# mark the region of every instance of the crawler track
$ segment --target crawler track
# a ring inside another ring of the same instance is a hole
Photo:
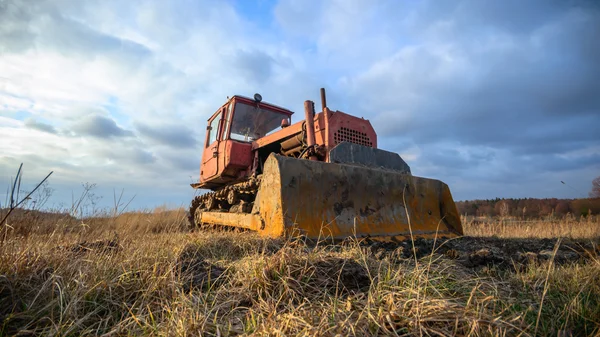
[[[216,191],[209,192],[194,198],[190,205],[188,218],[191,226],[193,227],[201,225],[197,220],[197,215],[204,211],[230,212],[235,213],[250,213],[252,209],[261,180],[262,176],[259,175],[242,182],[224,187]]]

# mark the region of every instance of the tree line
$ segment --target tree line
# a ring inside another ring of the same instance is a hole
[[[526,219],[541,218],[552,216],[556,216],[560,217],[569,214],[576,216],[586,216],[591,214],[595,215],[600,214],[600,198],[570,199],[559,199],[555,198],[545,199],[536,199],[532,198],[520,199],[505,199],[495,198],[497,199],[476,200],[460,201],[456,202],[457,207],[460,214],[472,216],[485,216],[490,217],[499,216],[514,217]]]

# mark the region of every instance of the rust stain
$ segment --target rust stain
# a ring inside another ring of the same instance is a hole
[[[325,237],[340,238],[351,236],[409,236],[411,231],[415,235],[421,237],[442,234],[447,236],[462,235],[462,227],[459,216],[447,185],[440,181],[387,171],[353,166],[301,160],[277,156],[272,156],[266,161],[262,184],[259,190],[260,216],[265,222],[265,229],[259,232],[264,235],[277,237],[285,234],[298,233],[311,238]]]

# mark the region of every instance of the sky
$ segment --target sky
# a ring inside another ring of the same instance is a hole
[[[294,0],[178,0],[166,1],[0,0],[0,202],[5,205],[6,191],[20,164],[24,163],[23,189],[29,189],[52,170],[48,185],[53,190],[47,207],[69,207],[83,192],[83,184],[94,184],[93,193],[101,206],[113,206],[115,192],[132,201],[131,209],[187,206],[196,192],[188,185],[198,180],[206,120],[229,96],[261,94],[264,100],[296,111],[291,122],[302,120],[304,99],[319,100],[319,87],[327,88],[329,107],[370,120],[377,132],[379,148],[399,153],[409,164],[414,175],[439,179],[449,184],[455,200],[499,198],[576,198],[588,196],[592,179],[600,174],[600,2],[565,0],[498,1]]]

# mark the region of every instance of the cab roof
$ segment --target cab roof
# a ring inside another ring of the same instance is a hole
[[[234,100],[243,102],[249,104],[255,104],[256,102],[255,100],[246,96],[240,95],[235,95],[231,97],[209,117],[208,121],[212,120],[221,110],[223,107],[227,106],[230,102]],[[261,100],[260,105],[276,111],[287,115],[290,117],[295,113],[290,110],[280,106],[262,101]]]
[[[295,113],[294,112],[286,108],[270,103],[262,101],[261,100],[260,105],[266,105],[266,106],[275,110],[279,110],[284,113],[291,115]],[[231,99],[235,98],[240,99],[243,101],[247,101],[251,103],[255,103],[256,101],[252,98],[246,97],[248,96],[238,95],[234,95]]]

